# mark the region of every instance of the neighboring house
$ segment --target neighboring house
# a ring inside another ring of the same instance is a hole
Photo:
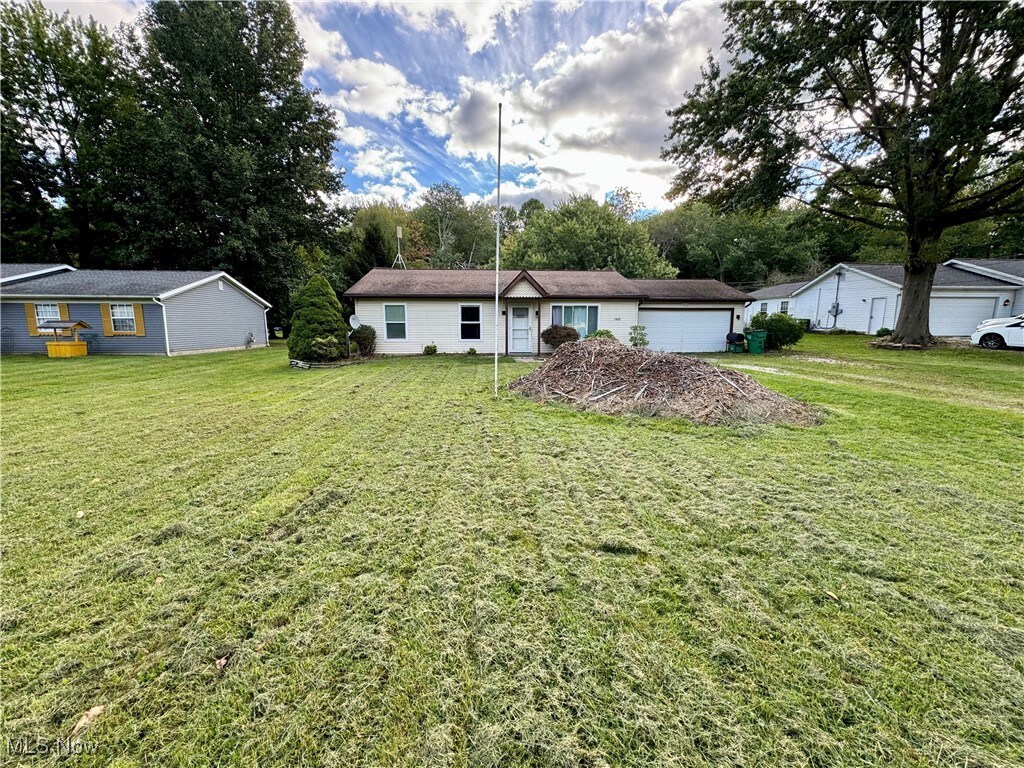
[[[413,354],[422,352],[425,345],[436,344],[439,352],[491,351],[494,347],[496,333],[500,353],[531,355],[550,353],[554,349],[540,341],[541,331],[554,324],[573,326],[583,336],[597,329],[609,330],[618,339],[628,344],[631,326],[645,325],[653,349],[688,352],[725,350],[727,333],[742,329],[743,306],[751,297],[714,280],[630,280],[614,271],[503,270],[498,273],[499,321],[495,330],[495,272],[483,270],[411,270],[374,268],[343,295],[353,301],[360,321],[377,329],[377,350],[386,354]]]
[[[0,266],[0,347],[4,353],[46,353],[45,342],[53,337],[37,327],[47,320],[82,320],[93,329],[80,335],[89,340],[91,354],[176,354],[240,349],[268,344],[266,312],[271,305],[223,271],[116,270],[77,270],[65,265],[4,264]]]
[[[776,287],[781,295],[770,299],[764,294],[774,292],[771,288],[753,293],[756,302],[748,308],[747,319],[761,310],[761,304],[777,302],[786,301],[789,315],[810,320],[811,328],[824,329],[836,328],[872,334],[881,328],[894,328],[899,310],[904,272],[902,264],[841,263],[816,278],[794,288],[791,284]],[[1017,260],[953,260],[937,266],[930,304],[930,330],[936,336],[969,336],[983,320],[1014,315],[1024,311],[1024,277],[1020,274],[1024,262]],[[832,312],[833,306],[839,310],[838,316]]]
[[[805,282],[792,282],[764,288],[751,292],[754,301],[746,308],[745,320],[747,324],[755,314],[774,314],[779,313],[793,315],[794,303],[792,298],[793,292],[802,287]]]

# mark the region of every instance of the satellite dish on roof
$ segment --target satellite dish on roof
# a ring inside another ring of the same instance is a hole
[[[352,330],[355,330],[361,327],[361,323],[358,317],[354,313],[349,320],[349,324]]]

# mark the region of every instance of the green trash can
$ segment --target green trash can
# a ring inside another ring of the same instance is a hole
[[[746,333],[747,345],[748,352],[751,354],[764,354],[767,335],[767,330],[751,330]]]

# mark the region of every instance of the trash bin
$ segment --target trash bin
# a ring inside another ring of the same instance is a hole
[[[742,353],[746,351],[744,334],[735,332],[727,334],[727,351],[730,353]]]
[[[753,330],[746,333],[747,343],[747,349],[750,354],[763,354],[765,350],[766,339],[768,334],[767,330]]]

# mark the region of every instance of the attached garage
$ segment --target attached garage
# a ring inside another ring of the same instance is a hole
[[[938,336],[969,336],[983,320],[999,317],[999,296],[976,297],[948,297],[938,298],[933,295],[930,304],[929,324],[932,334]]]
[[[725,351],[727,347],[727,335],[735,330],[742,331],[745,305],[752,300],[751,296],[715,280],[637,279],[632,281],[645,295],[638,306],[637,323],[645,328],[650,348],[658,351],[692,353]]]
[[[669,352],[708,352],[725,351],[727,344],[726,337],[732,328],[732,311],[728,309],[645,309],[641,308],[638,313],[638,324],[645,327],[651,349]]]

